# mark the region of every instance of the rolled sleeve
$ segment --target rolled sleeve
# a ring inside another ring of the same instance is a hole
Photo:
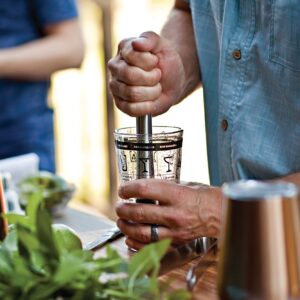
[[[38,24],[42,27],[49,25],[78,17],[78,12],[76,2],[75,0],[34,0],[34,10]]]

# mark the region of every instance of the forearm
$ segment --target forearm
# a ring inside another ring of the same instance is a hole
[[[193,28],[192,19],[188,5],[182,0],[177,0],[174,7],[171,12],[166,23],[161,31],[161,35],[165,38],[169,40],[177,50],[181,57],[184,67],[186,79],[186,84],[181,96],[181,100],[187,96],[199,86],[201,81],[199,64],[196,47]]]
[[[300,187],[300,172],[298,173],[294,173],[280,177],[272,180],[273,181],[284,181],[288,182],[293,183],[298,186]]]
[[[71,26],[68,24],[67,28],[55,33],[47,35],[42,38],[13,48],[9,48],[0,50],[0,78],[24,79],[29,80],[41,80],[48,79],[54,71],[72,67],[77,67],[80,65],[83,55],[83,46],[81,38],[78,34],[79,30],[74,30],[74,26],[77,27],[73,22],[69,22]]]

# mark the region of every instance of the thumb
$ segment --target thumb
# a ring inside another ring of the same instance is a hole
[[[155,54],[163,50],[164,43],[163,39],[157,34],[149,31],[150,32],[145,32],[140,35],[141,36],[132,41],[132,45],[133,49],[137,51],[148,52]]]

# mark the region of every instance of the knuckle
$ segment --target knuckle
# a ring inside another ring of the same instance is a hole
[[[145,243],[149,242],[150,239],[149,234],[144,228],[142,228],[139,233],[139,237],[141,242]]]
[[[152,114],[155,116],[160,114],[161,108],[159,107],[161,107],[159,99],[152,101]]]
[[[120,109],[122,111],[126,111],[126,107],[125,109],[123,101],[119,100],[120,99],[115,98],[115,104],[119,110]]]
[[[112,58],[108,61],[107,66],[110,71],[113,67],[114,65],[114,58]]]
[[[118,52],[119,52],[130,42],[131,38],[127,38],[123,39],[119,42],[118,47]]]
[[[124,199],[126,198],[125,194],[126,196],[126,186],[124,185],[120,185],[118,189],[118,194],[120,198]]]
[[[128,87],[128,89],[127,94],[130,100],[138,101],[141,100],[141,94],[140,90],[136,87]]]
[[[148,73],[149,74],[148,77],[149,84],[153,86],[159,83],[160,78],[159,73],[157,70],[154,70]]]
[[[115,211],[118,216],[121,217],[122,217],[123,213],[122,205],[119,205],[115,207]]]
[[[117,71],[118,67],[119,63],[118,65],[118,60],[115,58],[113,58],[109,60],[107,64],[107,68],[113,76]]]
[[[159,82],[156,86],[158,96],[159,95],[162,93],[162,87],[160,83]]]
[[[107,67],[110,76],[118,78],[119,77],[120,69],[122,68],[122,64],[121,64],[117,61],[112,59],[112,60],[108,62]]]
[[[126,226],[124,226],[124,222],[119,219],[118,222],[118,224],[117,224],[119,228],[122,232],[122,233],[126,234]]]
[[[120,54],[122,58],[126,61],[132,61],[134,58],[134,54],[131,49],[130,49],[127,47],[125,47],[125,48],[121,50],[121,54]]]
[[[157,55],[153,54],[148,52],[147,54],[146,52],[147,58],[147,66],[149,69],[149,71],[153,70],[153,69],[158,66],[157,65],[159,60]]]
[[[186,199],[187,192],[185,188],[183,187],[181,187],[175,186],[174,193],[175,199],[178,199],[178,202],[180,202],[184,199]]]
[[[155,108],[156,104],[155,101],[145,101],[145,107],[144,105],[145,111],[145,113],[148,114],[154,114],[155,112]]]
[[[135,214],[135,218],[138,223],[142,223],[144,222],[144,218],[145,216],[143,207],[141,205],[137,205]]]
[[[144,180],[140,180],[137,186],[137,192],[139,196],[145,197],[148,193],[148,189],[149,189],[148,185]]]
[[[151,97],[151,99],[148,99],[153,103],[152,105],[152,109],[154,113],[156,110],[155,106],[158,104],[156,103],[160,96],[162,92],[160,84],[157,84],[152,90],[151,88],[151,93],[148,93],[149,97]]]
[[[178,215],[178,214],[173,213],[169,213],[166,217],[166,219],[167,223],[171,225],[171,227],[176,228],[180,227],[181,223],[180,219]]]
[[[123,105],[119,105],[122,106],[117,108],[119,108],[127,114],[132,117],[134,117],[138,116],[138,112],[137,114],[135,107],[130,103],[126,103],[126,106],[125,103],[123,107]]]
[[[136,77],[134,73],[131,69],[127,67],[128,68],[123,68],[122,73],[123,71],[123,76],[128,82],[133,83],[135,82]]]
[[[109,84],[109,90],[112,92],[114,92],[115,88],[115,84],[114,80],[110,80],[108,86]]]

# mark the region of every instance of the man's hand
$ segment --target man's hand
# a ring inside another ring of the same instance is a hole
[[[159,205],[129,203],[121,202],[116,206],[116,211],[119,218],[117,224],[123,233],[127,236],[126,243],[130,248],[136,249],[140,249],[146,244],[151,242],[151,224],[158,224],[159,239],[167,238],[171,238],[173,245],[179,245],[201,236],[218,237],[220,228],[221,203],[222,195],[220,189],[201,185],[187,186],[177,184],[173,182],[154,179],[141,179],[122,184],[119,190],[119,195],[122,199],[137,198],[151,199],[159,201]]]
[[[173,46],[165,39],[152,32],[145,32],[138,38],[132,38],[121,41],[119,44],[117,56],[111,59],[107,65],[111,73],[110,88],[115,100],[116,106],[121,110],[131,116],[137,116],[151,114],[154,116],[165,112],[182,98],[182,93],[185,89],[186,77],[183,63],[179,54]]]

